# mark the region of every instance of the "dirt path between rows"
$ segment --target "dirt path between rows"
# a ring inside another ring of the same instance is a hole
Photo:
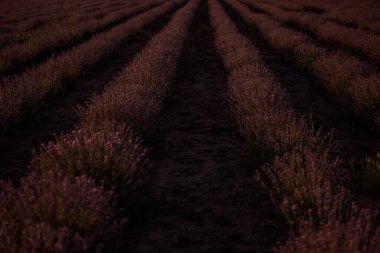
[[[32,150],[39,148],[40,144],[54,140],[54,135],[63,132],[67,132],[72,129],[79,121],[76,112],[79,105],[83,105],[90,100],[91,96],[100,93],[108,82],[110,82],[115,75],[145,46],[146,42],[168,22],[174,10],[145,28],[144,28],[125,42],[106,60],[92,70],[81,80],[76,81],[69,85],[66,91],[48,100],[38,111],[22,122],[12,128],[0,141],[0,178],[10,178],[17,181],[26,171],[27,166],[32,157]]]
[[[207,2],[203,1],[195,17],[185,44],[173,90],[173,97],[168,103],[156,146],[157,153],[156,160],[157,166],[150,185],[151,202],[141,220],[132,226],[128,235],[127,252],[192,252],[196,253],[207,252],[219,253],[248,252],[269,252],[281,233],[280,222],[269,198],[259,186],[249,181],[249,177],[258,166],[256,162],[252,160],[243,140],[239,138],[234,125],[228,120],[227,81],[223,66],[216,53],[214,46],[213,30],[209,24]]]
[[[296,112],[302,115],[311,115],[317,127],[321,127],[325,132],[335,128],[334,134],[341,147],[338,151],[337,154],[344,158],[348,166],[352,156],[358,161],[366,155],[375,153],[379,147],[380,141],[374,130],[359,120],[353,113],[353,112],[338,105],[335,98],[325,89],[321,83],[297,67],[294,63],[287,59],[286,55],[279,52],[274,49],[267,43],[258,30],[251,26],[247,25],[241,17],[231,8],[228,5],[224,4],[225,9],[240,29],[241,33],[249,37],[254,45],[260,52],[264,62],[277,78],[284,89],[292,100]]]

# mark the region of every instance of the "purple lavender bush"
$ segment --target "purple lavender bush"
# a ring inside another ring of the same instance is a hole
[[[67,175],[74,177],[82,175],[86,175],[96,180],[97,183],[104,181],[106,188],[115,186],[122,188],[138,184],[141,179],[140,177],[148,162],[147,157],[147,150],[141,146],[141,141],[124,125],[119,125],[112,123],[102,122],[101,124],[95,125],[89,124],[68,134],[58,137],[55,141],[41,147],[42,152],[34,157],[31,164],[33,168],[40,171],[52,169],[58,171],[62,171]]]
[[[48,170],[41,173],[33,172],[21,180],[20,186],[16,188],[9,182],[0,181],[0,252],[80,252],[95,251],[101,248],[101,243],[116,231],[124,222],[115,220],[117,212],[113,200],[113,192],[95,184],[94,180],[84,176],[74,178],[65,176],[62,172]]]
[[[347,253],[376,253],[380,252],[380,230],[376,223],[376,219],[377,213],[366,209],[363,209],[355,215],[351,217],[348,221],[343,223],[336,220],[331,220],[322,226],[318,230],[312,229],[303,229],[296,235],[290,237],[286,243],[275,250],[276,253],[334,253],[338,252]]]

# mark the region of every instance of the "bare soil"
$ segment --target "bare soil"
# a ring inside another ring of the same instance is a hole
[[[12,128],[0,141],[0,178],[10,178],[17,181],[21,176],[25,174],[27,166],[32,158],[32,150],[38,150],[41,143],[46,143],[53,140],[56,134],[67,132],[72,129],[78,123],[77,110],[78,106],[83,106],[90,100],[92,96],[101,92],[107,83],[111,81],[124,66],[145,46],[146,42],[168,22],[173,12],[171,12],[159,19],[151,25],[146,27],[126,41],[107,59],[90,71],[80,80],[74,82],[63,92],[45,102],[38,110],[29,117]]]
[[[271,252],[274,244],[285,231],[283,225],[271,203],[270,198],[262,188],[251,180],[252,175],[259,166],[258,162],[254,161],[245,143],[236,131],[236,127],[229,118],[227,95],[227,75],[214,47],[213,31],[209,22],[207,3],[203,1],[195,17],[184,46],[171,99],[168,102],[155,146],[156,150],[155,161],[157,165],[149,186],[149,203],[140,218],[132,224],[126,236],[128,241],[125,247],[130,252],[195,252],[229,252]]]

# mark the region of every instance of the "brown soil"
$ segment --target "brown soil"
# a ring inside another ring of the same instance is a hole
[[[301,9],[294,9],[290,7],[284,6],[277,6],[281,9],[286,10],[284,11],[297,12],[307,12],[317,14],[323,14],[327,11],[320,8],[306,5]]]
[[[374,130],[356,117],[353,112],[337,104],[336,98],[327,91],[321,83],[302,70],[298,69],[296,65],[283,53],[275,50],[266,42],[258,30],[251,26],[247,25],[241,17],[233,10],[229,6],[224,5],[225,9],[230,15],[239,28],[241,32],[249,37],[255,46],[260,52],[263,58],[264,62],[271,70],[277,78],[284,89],[292,100],[295,110],[301,115],[311,115],[317,127],[321,127],[326,132],[334,128],[334,135],[341,147],[337,153],[348,163],[352,156],[357,160],[366,155],[375,153],[378,149],[379,145],[379,139]]]
[[[259,164],[254,161],[243,140],[239,137],[235,125],[228,119],[227,82],[223,66],[215,51],[213,33],[208,19],[207,4],[204,0],[195,17],[185,44],[177,73],[177,78],[173,88],[173,95],[166,107],[156,146],[156,170],[150,181],[150,203],[139,221],[132,224],[126,236],[128,242],[125,247],[130,252],[214,252],[270,252],[274,244],[285,231],[268,196],[261,187],[250,180],[252,174]]]
[[[76,113],[78,106],[83,105],[95,94],[100,93],[105,86],[144,46],[148,40],[168,22],[173,11],[159,19],[152,25],[146,27],[122,44],[119,49],[106,60],[92,70],[81,80],[74,82],[68,87],[66,91],[48,100],[38,111],[22,122],[11,129],[0,141],[0,178],[10,178],[17,181],[26,171],[27,166],[32,157],[32,149],[38,149],[40,144],[54,140],[54,135],[63,132],[67,132],[72,129],[77,124],[79,120]]]

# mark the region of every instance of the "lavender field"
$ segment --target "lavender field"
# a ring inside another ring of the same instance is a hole
[[[0,253],[74,253],[78,252],[207,253],[380,253],[380,2],[372,0],[131,0],[62,0],[1,0],[0,5]]]

